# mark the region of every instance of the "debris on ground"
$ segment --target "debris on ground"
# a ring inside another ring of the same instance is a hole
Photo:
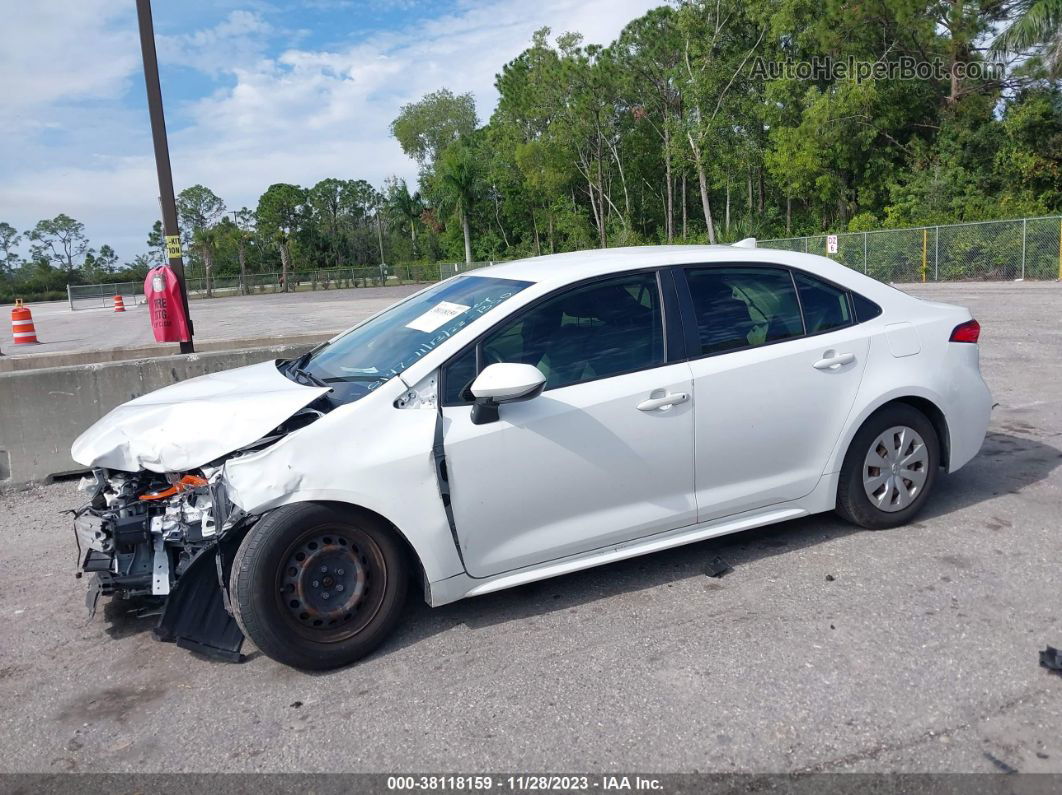
[[[1048,645],[1045,650],[1039,653],[1039,659],[1040,665],[1052,671],[1062,675],[1062,651],[1054,647]]]
[[[705,573],[711,577],[720,578],[729,572],[733,571],[733,567],[721,558],[717,556],[706,566]]]
[[[832,582],[836,580],[836,579],[835,575],[830,574],[826,574],[825,578],[827,582]]]
[[[298,700],[297,700],[290,704],[291,709],[292,708],[293,708],[297,709],[303,706],[303,702]]]
[[[1008,774],[1014,774],[1019,772],[1019,770],[1006,762],[986,751],[983,754],[984,758],[991,762],[993,766],[1003,773]]]

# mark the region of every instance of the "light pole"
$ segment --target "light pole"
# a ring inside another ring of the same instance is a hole
[[[179,284],[190,337],[194,334],[189,308],[179,233],[160,84],[151,10],[150,0],[136,0],[136,4],[149,112],[158,179],[164,238],[167,250],[168,262],[176,277]],[[193,341],[180,341],[180,353],[194,353]]]

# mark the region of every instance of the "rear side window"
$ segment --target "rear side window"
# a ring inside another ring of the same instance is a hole
[[[882,312],[882,308],[874,302],[856,293],[852,293],[854,308],[857,322],[861,323],[879,316]]]
[[[701,347],[700,355],[720,353],[802,336],[804,331],[799,304],[789,271],[765,267],[723,267],[719,268],[694,268],[686,270]]]
[[[794,272],[794,277],[799,293],[807,334],[811,335],[852,325],[853,320],[847,291],[800,272]]]
[[[535,365],[546,377],[546,388],[551,389],[658,366],[664,363],[664,342],[660,296],[655,273],[642,273],[605,280],[564,292],[537,305],[512,322],[505,324],[481,343],[483,366],[499,362],[516,362]]]

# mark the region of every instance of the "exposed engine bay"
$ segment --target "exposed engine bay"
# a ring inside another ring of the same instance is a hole
[[[92,613],[101,595],[136,600],[142,605],[162,609],[156,636],[222,659],[238,660],[242,636],[228,608],[226,589],[228,569],[236,544],[223,542],[242,516],[226,499],[219,469],[204,468],[196,473],[162,475],[145,471],[134,473],[98,469],[80,485],[90,495],[89,503],[75,511],[74,526],[82,572],[92,577],[86,601]]]
[[[130,598],[143,595],[164,596],[169,594],[174,583],[200,552],[215,543],[218,530],[214,512],[215,499],[207,478],[200,475],[164,476],[146,472],[136,473],[111,472],[101,469],[82,481],[81,489],[94,491],[90,502],[76,513],[75,528],[83,572],[94,573],[99,582],[101,594]]]
[[[133,600],[147,613],[161,613],[155,633],[158,638],[221,659],[239,661],[243,636],[233,617],[227,590],[232,560],[242,538],[258,517],[249,517],[228,499],[223,476],[224,460],[264,448],[321,417],[330,407],[320,400],[318,405],[306,406],[257,441],[218,460],[184,473],[160,473],[144,469],[134,472],[99,467],[81,482],[80,489],[88,494],[88,502],[74,512],[74,526],[79,558],[79,574],[92,577],[85,601],[93,614],[101,596]]]

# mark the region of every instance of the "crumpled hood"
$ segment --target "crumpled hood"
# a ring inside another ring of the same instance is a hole
[[[94,424],[73,443],[71,453],[74,460],[86,466],[101,467],[126,471],[181,472],[200,466],[253,443],[330,389],[297,384],[278,371],[275,360],[261,363],[197,377],[162,388],[117,407]]]

